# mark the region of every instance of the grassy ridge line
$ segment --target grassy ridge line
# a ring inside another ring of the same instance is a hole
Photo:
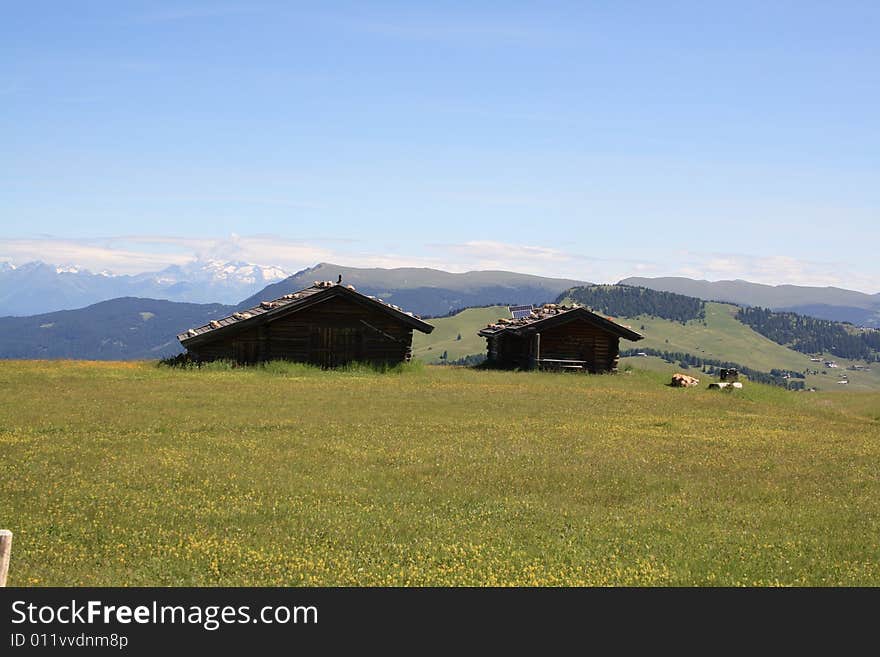
[[[503,373],[429,367],[383,375],[363,371],[327,372],[281,364],[255,369],[178,370],[135,363],[2,362],[0,368],[0,440],[5,472],[0,481],[0,523],[17,533],[10,585],[220,585],[763,584],[880,584],[880,428],[880,395],[793,395],[769,386],[751,385],[736,395],[668,388],[660,375],[568,376],[540,373]]]

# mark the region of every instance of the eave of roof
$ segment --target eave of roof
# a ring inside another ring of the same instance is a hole
[[[627,340],[634,341],[642,340],[644,336],[626,326],[620,324],[609,318],[602,316],[583,307],[566,308],[550,304],[538,310],[540,316],[514,320],[508,320],[504,323],[494,324],[480,330],[477,334],[483,337],[492,337],[506,332],[518,335],[522,335],[546,329],[578,319],[584,319],[599,327]]]
[[[423,321],[418,317],[380,299],[364,295],[347,286],[330,282],[316,282],[315,285],[270,301],[264,301],[259,305],[192,329],[176,336],[183,346],[195,345],[213,338],[222,333],[248,328],[267,322],[278,316],[298,312],[335,296],[343,296],[363,305],[375,308],[393,316],[411,327],[424,333],[432,333],[434,326]]]

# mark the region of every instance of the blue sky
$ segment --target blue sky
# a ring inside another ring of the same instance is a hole
[[[131,273],[197,257],[233,258],[297,269],[324,260],[357,266],[432,266],[454,270],[498,268],[606,282],[628,275],[675,275],[838,286],[880,292],[880,2],[578,2],[308,3],[252,2],[4,2],[0,36],[0,260],[40,259]]]

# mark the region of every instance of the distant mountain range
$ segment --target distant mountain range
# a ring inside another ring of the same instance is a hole
[[[81,267],[52,265],[41,262],[32,262],[17,266],[0,262],[0,317],[8,315],[22,316],[76,308],[119,297],[142,297],[194,303],[220,303],[233,304],[271,283],[285,278],[290,274],[279,267],[265,267],[248,263],[209,260],[195,262],[182,266],[172,266],[160,271],[129,275],[114,275],[106,272],[94,273]]]
[[[366,269],[349,267],[328,263],[321,263],[314,267],[306,269],[282,281],[269,286],[238,304],[240,308],[255,306],[262,300],[274,299],[313,284],[314,280],[336,280],[342,274],[344,283],[353,285],[361,293],[376,296],[422,316],[442,316],[467,307],[501,304],[537,304],[551,300],[566,289],[587,283],[569,279],[556,279],[503,271],[475,271],[463,273],[453,273],[427,268]]]
[[[859,326],[880,328],[880,294],[870,294],[833,287],[813,287],[789,285],[770,286],[739,280],[713,282],[709,281],[675,277],[653,278],[632,277],[621,280],[620,284],[644,287],[655,290],[675,293],[712,301],[721,301],[747,306],[759,306],[779,311],[786,311],[834,321],[849,322]]]
[[[552,299],[568,288],[584,285],[585,281],[541,277],[502,271],[481,271],[453,273],[427,268],[367,269],[322,263],[291,275],[280,267],[214,260],[206,260],[134,275],[116,275],[106,272],[95,273],[75,265],[56,265],[32,262],[17,266],[0,261],[0,316],[25,316],[78,308],[121,297],[149,298],[199,304],[220,304],[247,307],[307,286],[315,280],[336,280],[339,274],[364,293],[380,297],[423,316],[442,316],[463,308],[492,304],[541,303]],[[834,287],[812,287],[788,285],[770,286],[739,280],[714,282],[675,277],[657,278],[632,277],[621,280],[622,284],[749,306],[759,306],[864,326],[880,327],[880,294],[873,295]]]
[[[218,298],[228,300],[236,288],[247,291],[229,302],[201,304],[152,298],[133,293],[72,310],[48,312],[22,317],[0,317],[0,358],[140,359],[173,355],[181,350],[175,334],[210,320],[311,285],[315,280],[342,280],[364,293],[379,297],[425,317],[444,316],[465,307],[518,304],[536,304],[552,301],[565,291],[589,283],[566,279],[554,279],[502,271],[455,273],[423,268],[359,269],[325,262],[265,286],[265,280],[285,273],[281,270],[240,263],[213,262],[170,268],[157,273],[122,277],[96,274],[71,267],[54,267],[40,263],[13,268],[0,266],[0,299],[14,300],[17,308],[73,303],[73,299],[111,293],[116,289],[145,289],[151,294],[202,299],[215,289]],[[759,285],[742,281],[710,282],[671,278],[662,279],[628,278],[621,283],[703,299],[766,307],[868,326],[880,326],[880,296],[839,289]]]
[[[186,303],[146,298],[126,297],[103,301],[80,309],[59,311],[24,317],[0,317],[0,358],[149,359],[172,355],[182,350],[175,336],[186,329],[232,313],[238,308],[249,307],[311,285],[316,280],[337,280],[341,273],[345,283],[354,285],[361,292],[377,296],[423,316],[440,315],[471,305],[542,303],[553,299],[564,290],[584,283],[562,279],[551,279],[508,272],[484,271],[455,274],[429,269],[359,269],[323,263],[268,286],[236,305]]]

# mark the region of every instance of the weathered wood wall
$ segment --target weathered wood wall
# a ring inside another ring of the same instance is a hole
[[[619,338],[615,335],[599,328],[585,320],[575,320],[564,324],[540,331],[540,358],[585,361],[590,372],[600,372],[615,371],[618,365],[619,345]],[[534,334],[522,338],[505,332],[487,339],[488,357],[490,362],[501,367],[530,368],[533,364],[536,356]]]
[[[227,359],[243,363],[249,363],[276,359],[310,363],[324,367],[333,367],[351,362],[394,363],[407,361],[411,356],[412,328],[380,310],[340,297],[332,297],[327,300],[289,315],[276,318],[262,325],[230,335],[218,335],[216,339],[189,349],[199,359],[204,361]]]
[[[527,368],[529,364],[530,353],[529,344],[529,339],[510,334],[504,334],[488,338],[488,353],[487,357],[492,363],[502,367],[512,367]]]

